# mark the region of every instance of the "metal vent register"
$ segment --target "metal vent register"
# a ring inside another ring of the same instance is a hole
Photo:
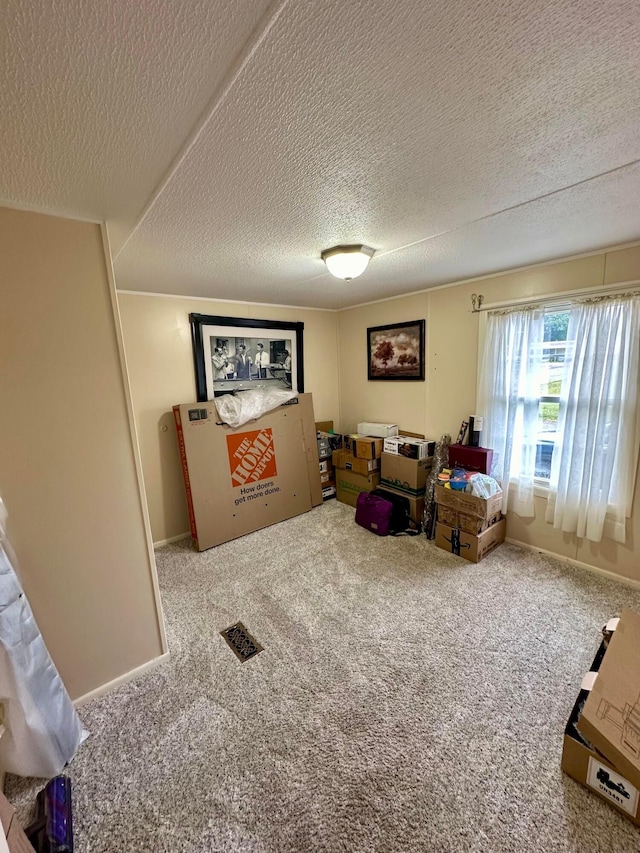
[[[222,636],[241,662],[244,662],[263,650],[263,648],[252,636],[240,621],[230,627],[220,632]]]

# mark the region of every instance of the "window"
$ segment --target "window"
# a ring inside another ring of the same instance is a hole
[[[538,435],[536,448],[535,477],[547,481],[550,477],[552,456],[557,434],[560,397],[567,340],[567,332],[569,321],[569,310],[556,310],[546,309],[544,315],[544,337],[539,360],[540,372],[540,394],[538,414]]]
[[[555,528],[598,543],[605,536],[624,543],[627,519],[631,511],[640,437],[640,293],[582,298],[568,308],[531,306],[488,313],[478,398],[485,415],[484,441],[494,449],[492,473],[503,487],[503,511],[510,509],[522,517],[535,516],[535,483],[545,482],[548,490],[545,518]]]

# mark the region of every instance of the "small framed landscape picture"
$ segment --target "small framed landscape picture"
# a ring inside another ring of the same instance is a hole
[[[414,321],[367,328],[367,336],[368,380],[407,380],[425,381],[425,320]]]

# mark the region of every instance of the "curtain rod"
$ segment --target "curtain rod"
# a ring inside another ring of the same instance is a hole
[[[472,306],[471,313],[478,313],[487,311],[530,306],[568,303],[571,299],[586,296],[592,296],[618,294],[622,295],[640,288],[640,279],[609,285],[578,289],[537,297],[525,297],[517,299],[491,303],[485,303],[483,294],[471,294],[471,300]]]

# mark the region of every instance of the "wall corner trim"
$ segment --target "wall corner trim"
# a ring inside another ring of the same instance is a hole
[[[76,709],[81,707],[94,699],[98,698],[109,693],[115,689],[152,671],[169,659],[170,655],[168,651],[161,655],[121,675],[109,682],[73,700],[73,704]]]
[[[567,564],[633,588],[640,589],[640,580],[633,579],[592,565],[530,544],[519,541],[510,537],[506,537],[505,542],[530,551],[546,555],[556,560],[561,563]]]

